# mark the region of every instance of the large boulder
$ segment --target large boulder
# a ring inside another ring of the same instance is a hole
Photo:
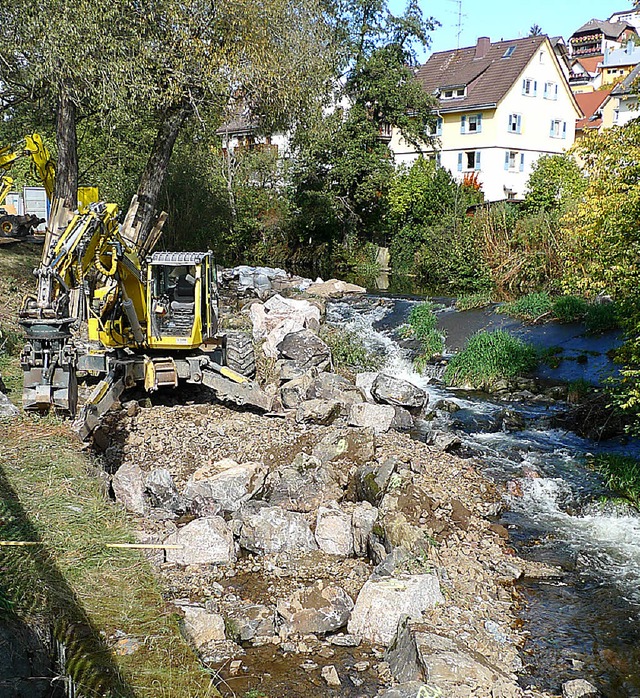
[[[356,496],[359,501],[366,501],[374,505],[378,505],[382,499],[386,491],[392,476],[397,466],[397,462],[395,458],[389,457],[382,464],[374,463],[368,463],[358,468],[355,473],[355,488]]]
[[[307,394],[307,399],[315,399],[334,400],[339,402],[347,410],[355,403],[362,403],[365,399],[364,393],[344,377],[334,373],[326,372],[322,372],[313,380],[309,387]]]
[[[408,411],[398,406],[388,405],[374,404],[366,402],[352,403],[349,414],[348,423],[351,425],[360,427],[371,428],[377,433],[385,433],[392,429],[405,430],[410,430],[413,425],[413,421]]]
[[[144,474],[138,465],[131,462],[126,462],[121,465],[112,478],[112,485],[116,501],[120,502],[128,511],[139,514],[143,514],[146,508],[145,485],[145,478]]]
[[[313,453],[321,462],[326,463],[341,460],[346,460],[358,464],[363,464],[373,459],[375,455],[375,442],[373,430],[366,429],[331,430],[314,448]]]
[[[295,421],[301,423],[328,425],[332,424],[342,411],[342,407],[341,403],[334,400],[314,399],[306,400],[299,405],[296,411]]]
[[[167,561],[185,565],[191,565],[234,562],[236,558],[233,536],[227,524],[221,517],[215,516],[196,519],[187,524],[165,539],[164,544],[180,547],[174,549],[168,548],[166,552]]]
[[[303,515],[287,511],[275,506],[269,506],[265,503],[259,502],[250,502],[236,512],[236,519],[240,521],[240,528],[239,541],[241,547],[251,552],[259,554],[268,554],[289,551],[300,551],[307,552],[318,548],[317,544],[309,525]]]
[[[304,329],[299,331],[287,334],[277,346],[278,353],[280,358],[292,360],[301,368],[308,369],[315,367],[322,370],[330,365],[331,361],[331,351],[327,344],[308,329]]]
[[[340,509],[336,502],[332,502],[329,507],[319,507],[316,520],[315,538],[320,549],[329,554],[349,557],[354,554],[354,549],[352,527],[352,517]]]
[[[409,408],[418,409],[426,405],[428,401],[428,397],[425,391],[418,387],[408,381],[382,373],[380,373],[373,382],[371,389],[371,393],[376,401],[391,405]]]
[[[184,617],[182,623],[184,633],[198,650],[210,643],[220,642],[225,640],[225,626],[224,619],[218,613],[212,613],[201,607],[190,605],[181,605],[180,607],[184,613]]]
[[[584,679],[573,679],[562,684],[562,694],[563,698],[596,698],[601,694],[594,686]]]
[[[238,643],[254,641],[258,642],[265,638],[272,637],[276,634],[275,625],[275,612],[266,606],[241,601],[225,615],[227,631],[231,639]]]
[[[281,399],[284,407],[290,409],[296,409],[303,402],[307,399],[307,394],[313,380],[312,376],[308,374],[304,374],[301,376],[285,382],[280,388]]]
[[[362,502],[354,506],[352,513],[352,530],[354,554],[359,557],[364,557],[368,554],[369,541],[370,535],[378,516],[378,509],[373,506],[368,502]]]
[[[325,585],[320,579],[312,586],[297,592],[285,599],[280,599],[277,604],[277,611],[286,621],[287,630],[291,633],[302,635],[333,632],[345,626],[347,622],[354,605],[349,595],[340,587],[333,585]]]
[[[184,511],[184,504],[179,494],[170,472],[163,468],[156,468],[149,473],[145,479],[145,489],[153,506],[177,513]]]
[[[224,459],[209,466],[205,466],[195,471],[185,486],[183,497],[189,509],[199,515],[207,515],[214,514],[220,511],[231,513],[237,510],[244,502],[248,500],[261,490],[265,482],[266,470],[262,464],[257,462],[251,462],[239,464],[231,459]]]
[[[366,293],[366,288],[340,280],[335,279],[331,279],[323,282],[322,281],[314,283],[307,287],[306,292],[311,295],[315,295],[327,298],[336,298],[341,297],[346,294],[361,294]]]
[[[420,620],[424,611],[444,602],[437,577],[430,574],[420,574],[368,580],[362,588],[357,598],[353,612],[348,624],[348,632],[372,643],[389,645],[395,636],[400,619],[406,615],[415,620]]]

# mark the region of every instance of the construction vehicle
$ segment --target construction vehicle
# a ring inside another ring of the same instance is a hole
[[[183,382],[207,386],[220,398],[267,412],[270,408],[270,398],[246,375],[256,369],[251,340],[244,335],[225,335],[219,332],[216,272],[212,252],[154,252],[166,213],[143,242],[131,224],[135,213],[135,200],[121,228],[116,205],[97,202],[75,213],[68,224],[48,229],[40,265],[36,270],[37,294],[25,299],[19,317],[28,337],[21,356],[24,379],[23,405],[26,410],[55,410],[77,417],[76,424],[81,437],[86,438],[126,388],[141,384],[148,392]],[[100,379],[78,415],[78,376],[80,372]]]
[[[13,187],[14,181],[9,172],[16,162],[23,158],[28,157],[31,161],[33,175],[42,183],[49,203],[52,202],[55,180],[55,164],[39,133],[26,135],[20,145],[10,145],[0,148],[0,238],[12,240],[26,238],[32,235],[37,227],[47,221],[31,214],[20,215],[16,213],[11,213],[2,207],[7,196]],[[78,192],[79,205],[85,206],[98,200],[98,191],[96,187],[79,187]]]

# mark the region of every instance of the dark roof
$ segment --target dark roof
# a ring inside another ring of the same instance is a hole
[[[217,129],[216,134],[220,136],[241,136],[254,134],[257,130],[258,126],[257,121],[246,114],[236,113],[236,115],[231,118],[220,127]]]
[[[611,93],[613,95],[623,95],[631,93],[631,87],[636,87],[635,83],[640,79],[640,63],[634,67],[634,68],[623,80],[614,87]]]
[[[590,33],[599,30],[605,37],[615,39],[627,29],[635,31],[633,26],[624,21],[620,22],[610,22],[605,20],[591,19],[572,34],[572,37],[584,33]]]
[[[435,94],[444,87],[466,86],[466,97],[441,102],[440,111],[455,111],[485,105],[496,104],[503,98],[526,67],[537,50],[547,40],[545,35],[492,43],[488,46],[485,57],[476,58],[476,46],[435,53],[418,70],[416,76],[428,93]],[[510,57],[503,58],[507,49],[512,46],[516,47]]]

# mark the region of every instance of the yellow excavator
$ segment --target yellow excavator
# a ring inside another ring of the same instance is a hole
[[[28,337],[20,358],[24,377],[23,405],[26,410],[56,410],[75,417],[79,436],[86,438],[124,390],[137,384],[152,392],[163,387],[177,387],[180,382],[208,386],[219,399],[267,412],[272,405],[269,398],[250,377],[256,371],[251,338],[241,333],[220,334],[218,322],[218,292],[213,252],[152,252],[160,236],[163,216],[145,240],[138,240],[138,231],[130,225],[135,213],[135,200],[121,227],[116,204],[96,202],[76,212],[68,225],[48,228],[39,267],[34,272],[37,278],[37,294],[25,299],[19,317]],[[78,415],[78,374],[98,377],[98,381]]]

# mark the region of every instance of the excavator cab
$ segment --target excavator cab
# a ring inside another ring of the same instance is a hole
[[[159,252],[150,256],[147,260],[147,306],[150,310],[147,343],[151,349],[194,349],[215,339],[218,328],[217,289],[213,253],[181,253]]]

